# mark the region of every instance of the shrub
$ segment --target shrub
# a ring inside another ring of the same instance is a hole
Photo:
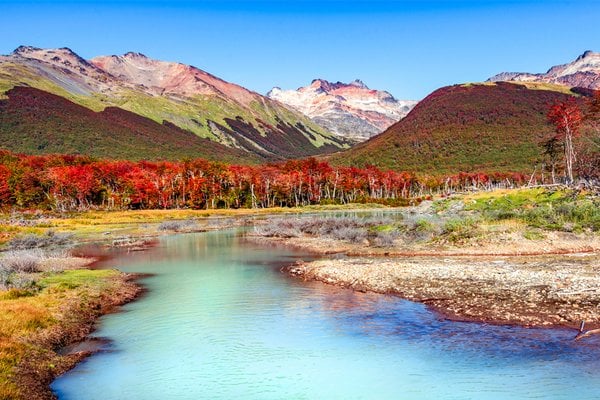
[[[443,234],[449,242],[456,243],[461,242],[465,240],[476,236],[478,232],[477,221],[472,218],[456,218],[446,221],[443,227]]]
[[[392,247],[395,241],[399,235],[398,231],[392,230],[382,231],[377,232],[376,236],[374,239],[374,244],[379,247]]]
[[[369,230],[377,231],[382,229],[389,230],[392,228],[390,219],[386,218],[333,217],[304,217],[302,218],[284,218],[272,219],[263,225],[255,227],[255,234],[268,237],[282,237],[286,238],[299,237],[304,235],[333,238],[339,240],[348,241],[354,243],[359,243],[367,239]]]
[[[8,287],[15,289],[29,289],[35,287],[35,281],[33,277],[29,275],[22,273],[15,273],[11,275],[8,283]]]
[[[179,220],[165,221],[159,224],[158,229],[160,231],[176,231],[174,232],[190,229],[196,224],[196,220]]]
[[[8,244],[8,248],[15,250],[23,250],[47,247],[64,246],[71,243],[73,235],[69,233],[58,233],[53,231],[49,231],[44,235],[38,235],[30,234],[12,239]]]
[[[282,224],[278,224],[275,222],[269,223],[271,224],[260,226],[256,226],[254,229],[255,234],[266,237],[276,237],[287,238],[296,237],[300,236],[300,232],[288,226]]]
[[[10,277],[13,272],[7,268],[7,267],[0,263],[0,290],[5,290],[9,288],[10,278]]]
[[[40,250],[22,250],[20,251],[8,251],[0,260],[0,265],[3,270],[9,271],[9,273],[16,272],[24,272],[26,273],[39,272],[41,264],[46,257]]]
[[[367,233],[364,229],[352,227],[344,227],[333,231],[331,236],[336,239],[339,240],[347,241],[351,243],[360,243],[367,239]]]

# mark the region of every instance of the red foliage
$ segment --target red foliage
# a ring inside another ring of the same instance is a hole
[[[10,204],[12,195],[10,189],[8,182],[11,176],[11,172],[5,165],[0,165],[0,204]]]
[[[563,140],[567,134],[570,134],[577,137],[583,116],[580,108],[575,98],[572,97],[565,101],[558,102],[551,106],[547,116],[549,121],[556,127],[557,138]]]
[[[579,136],[579,131],[583,117],[580,107],[575,99],[572,97],[565,101],[555,103],[550,109],[547,116],[549,122],[555,126],[556,132],[556,139],[564,143],[565,161],[565,176],[568,184],[573,182],[573,165],[576,159],[573,142],[573,138]]]
[[[407,172],[383,171],[373,166],[362,169],[351,167],[334,168],[327,163],[312,158],[258,166],[231,165],[199,159],[179,162],[118,161],[98,160],[75,156],[50,155],[46,156],[27,156],[0,152],[0,207],[13,206],[24,208],[48,207],[62,210],[100,208],[106,209],[123,208],[192,208],[297,206],[323,203],[374,202],[391,205],[407,204],[409,197],[426,197],[424,190],[441,188],[446,184],[448,190],[474,186],[482,186],[501,181],[524,181],[522,176],[496,176],[477,173],[462,173],[447,180],[432,179],[420,182]]]

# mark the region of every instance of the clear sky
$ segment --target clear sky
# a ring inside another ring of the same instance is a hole
[[[347,82],[359,77],[371,88],[388,90],[399,99],[420,99],[436,88],[451,84],[484,80],[501,71],[545,72],[552,65],[568,62],[586,50],[600,51],[600,1],[376,1],[331,0],[327,1],[177,1],[0,1],[0,53],[5,55],[21,44],[43,47],[69,47],[85,58],[102,55],[139,51],[151,57],[194,65],[222,78],[264,94],[274,85],[287,89],[306,85],[315,78]]]

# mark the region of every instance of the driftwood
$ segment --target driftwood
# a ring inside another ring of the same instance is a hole
[[[598,329],[593,329],[585,331],[584,332],[585,325],[585,321],[581,321],[579,331],[574,340],[578,341],[582,339],[596,334],[600,334],[600,328]]]

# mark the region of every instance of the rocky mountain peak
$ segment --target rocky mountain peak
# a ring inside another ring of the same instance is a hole
[[[520,73],[503,72],[492,77],[487,80],[492,82],[501,81],[534,82],[543,82],[564,85],[570,87],[579,87],[596,90],[600,89],[600,53],[587,50],[573,61],[569,63],[551,67],[546,73],[528,73],[524,72]]]
[[[361,80],[360,79],[356,79],[354,80],[347,85],[357,87],[359,88],[364,89],[369,89],[365,83]]]
[[[310,86],[308,87],[319,90],[328,91],[333,87],[333,84],[325,79],[318,78],[313,80],[312,79]]]
[[[41,49],[36,47],[30,46],[22,45],[18,47],[11,53],[14,55],[23,55],[31,53],[36,51],[40,51]]]
[[[595,56],[600,55],[600,53],[595,53],[591,50],[586,50],[583,54],[578,57],[577,57],[576,61],[578,61],[582,60],[586,58]]]
[[[121,57],[132,59],[142,59],[149,60],[150,58],[144,54],[139,52],[136,52],[130,51],[126,53]]]
[[[13,51],[12,55],[15,56],[42,61],[57,65],[60,65],[68,67],[91,67],[91,65],[85,60],[68,47],[57,48],[53,49],[43,49],[31,46],[20,46]]]
[[[310,85],[294,90],[283,90],[279,88],[274,88],[266,95],[276,100],[307,115],[314,121],[340,136],[360,141],[365,140],[381,132],[405,116],[417,102],[413,101],[398,101],[386,91],[371,90],[359,78],[349,83],[338,82],[333,83],[323,79],[314,79]]]

